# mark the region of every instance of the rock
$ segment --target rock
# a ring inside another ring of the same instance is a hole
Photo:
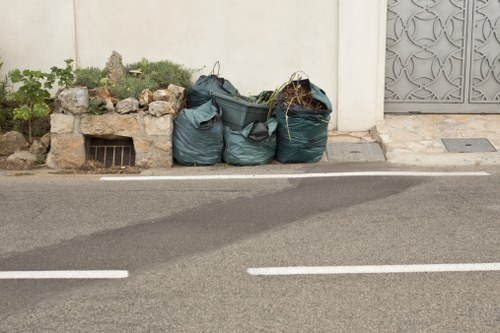
[[[9,155],[15,152],[20,149],[27,147],[28,143],[24,136],[20,133],[16,131],[13,131],[0,135],[0,156],[5,155]]]
[[[166,136],[171,137],[173,130],[173,118],[170,114],[162,117],[144,117],[144,125],[145,131],[148,136]]]
[[[171,84],[170,84],[166,90],[158,90],[154,92],[154,101],[164,101],[169,102],[172,107],[175,111],[177,113],[182,109],[185,103],[185,88]]]
[[[151,90],[147,89],[146,89],[144,90],[143,90],[139,98],[139,102],[141,106],[149,106],[150,103],[154,101],[154,94]]]
[[[41,141],[35,139],[29,149],[29,152],[36,155],[43,154],[47,153],[48,149],[48,147],[41,143]]]
[[[28,167],[32,165],[36,162],[37,158],[37,156],[27,151],[19,151],[7,157],[7,162],[13,166],[18,167]]]
[[[48,149],[50,146],[51,141],[51,137],[50,133],[46,133],[45,135],[41,137],[40,142]]]
[[[154,101],[168,101],[168,91],[165,89],[159,89],[161,90],[156,90],[153,97]]]
[[[108,88],[106,87],[100,87],[97,91],[97,97],[101,100],[105,101],[106,103],[106,109],[111,112],[115,110],[114,106],[119,102],[119,100],[111,96],[111,94]]]
[[[175,115],[176,111],[169,102],[163,101],[156,101],[149,104],[149,113],[154,116],[159,117],[160,117],[167,114],[171,114]]]
[[[89,105],[89,92],[87,87],[76,87],[61,91],[55,100],[55,108],[56,112],[61,113],[78,114],[82,114],[86,112]]]
[[[46,160],[46,165],[51,168],[80,168],[85,162],[85,141],[83,135],[67,134],[56,134],[51,140],[51,148]]]
[[[116,112],[122,114],[127,114],[133,112],[137,112],[139,109],[139,101],[136,99],[131,97],[123,100],[119,101],[116,106]]]
[[[116,114],[108,114],[97,116],[91,116],[87,115],[81,118],[80,125],[80,132],[85,135],[105,137],[110,136],[136,137],[141,135],[142,130],[138,123],[135,115],[121,115],[114,113]]]
[[[60,134],[65,133],[72,133],[74,129],[75,118],[73,115],[69,114],[62,114],[54,113],[50,115],[51,130],[50,128],[50,133],[56,133]]]
[[[113,51],[111,56],[106,64],[107,76],[107,78],[110,84],[117,84],[122,76],[124,76],[125,72],[125,70],[122,61],[122,56],[118,53],[119,52]]]
[[[185,105],[185,88],[171,84],[170,84],[167,89],[168,95],[168,103],[169,101],[176,112],[177,114]]]

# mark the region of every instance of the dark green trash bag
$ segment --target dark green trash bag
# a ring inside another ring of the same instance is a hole
[[[322,106],[318,109],[312,109],[311,107],[293,104],[290,106],[284,101],[278,104],[275,110],[275,115],[278,122],[278,145],[276,158],[279,162],[286,163],[315,163],[320,161],[326,149],[328,130],[328,125],[332,108],[331,102],[323,91],[307,79],[293,82],[290,84],[299,84],[311,92],[312,98]],[[278,99],[283,96],[281,93]]]
[[[237,89],[233,86],[231,82],[219,76],[219,74],[215,74],[215,68],[218,64],[217,61],[211,74],[207,76],[205,75],[200,76],[190,89],[186,92],[187,108],[193,108],[201,105],[212,99],[213,97],[212,93],[217,92],[215,93],[229,94],[234,96],[238,96],[240,95]]]
[[[223,157],[225,162],[236,165],[259,165],[271,163],[274,159],[277,145],[276,136],[276,131],[278,124],[276,118],[271,118],[265,123],[259,122],[255,122],[245,126],[242,130],[236,131],[226,126],[224,130],[225,147]]]
[[[223,127],[221,119],[220,111],[215,101],[211,100],[196,108],[184,109],[180,112],[175,121],[173,140],[173,144],[174,158],[178,163],[186,165],[212,165],[221,162],[223,150]]]

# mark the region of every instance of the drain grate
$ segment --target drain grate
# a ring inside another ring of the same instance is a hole
[[[90,138],[87,148],[87,160],[100,162],[106,168],[112,167],[131,166],[135,166],[135,153],[133,145],[133,140],[130,138],[126,138],[114,140],[99,138]]]
[[[348,143],[339,142],[335,143],[329,143],[327,147],[327,151],[328,155],[330,161],[355,162],[366,162],[385,161],[385,156],[379,144],[374,142],[352,143]]]
[[[485,138],[446,138],[441,140],[448,151],[454,153],[463,153],[486,152],[495,152],[497,151],[490,141]]]

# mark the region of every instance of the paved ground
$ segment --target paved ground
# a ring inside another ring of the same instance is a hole
[[[360,145],[360,150],[348,145],[357,144],[378,142],[385,154],[386,159],[390,164],[413,166],[437,167],[492,166],[500,167],[500,115],[491,114],[487,115],[448,114],[386,114],[383,122],[374,127],[371,131],[359,132],[329,132],[329,153],[346,150],[356,152],[363,152],[364,148],[370,148]],[[485,146],[477,146],[477,142],[467,142],[464,151],[474,148],[484,148],[473,152],[464,153],[448,151],[442,139],[485,139]],[[373,161],[378,160],[378,151],[371,150],[366,154],[350,154],[337,156],[330,154],[329,159],[335,161]],[[487,151],[487,147],[494,151]],[[342,146],[347,144],[346,149]]]
[[[293,266],[472,263],[499,262],[500,230],[498,226],[500,174],[496,168],[482,169],[492,174],[486,177],[369,177],[274,180],[104,182],[97,176],[50,175],[43,173],[32,176],[0,176],[0,270],[81,269],[128,269],[129,279],[105,281],[0,281],[0,332],[340,332],[494,332],[500,325],[500,276],[498,272],[435,273],[332,276],[256,277],[246,273],[250,267]],[[232,174],[252,171],[267,174],[385,170],[402,170],[384,163],[344,164],[321,163],[316,165],[271,166],[252,168],[177,168],[170,170],[150,170],[149,175]]]

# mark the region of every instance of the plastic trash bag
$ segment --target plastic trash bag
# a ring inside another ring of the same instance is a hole
[[[256,122],[250,124],[238,131],[226,126],[224,130],[225,147],[223,157],[225,162],[236,165],[259,165],[271,163],[274,159],[277,145],[276,132],[278,124],[276,118],[270,118],[266,123]]]
[[[278,98],[279,103],[275,110],[275,115],[278,122],[278,145],[276,159],[281,162],[286,163],[314,163],[320,161],[326,148],[328,133],[328,125],[333,106],[324,91],[306,79],[302,80],[293,81],[283,89]],[[284,98],[284,91],[291,85],[300,85],[305,89],[310,92],[310,98],[315,107],[291,103]]]
[[[219,77],[219,74],[215,74],[215,68],[219,63],[217,62],[214,67],[214,69],[211,74],[207,76],[205,75],[200,76],[190,89],[186,92],[187,108],[193,108],[201,105],[212,99],[214,92],[219,93],[228,94],[234,96],[238,96],[240,95],[238,91],[229,80]]]
[[[189,109],[183,109],[176,118],[174,124],[173,146],[174,158],[178,163],[186,165],[212,165],[221,162],[224,142],[223,135],[223,128],[220,111],[215,101],[211,100],[198,107]]]

